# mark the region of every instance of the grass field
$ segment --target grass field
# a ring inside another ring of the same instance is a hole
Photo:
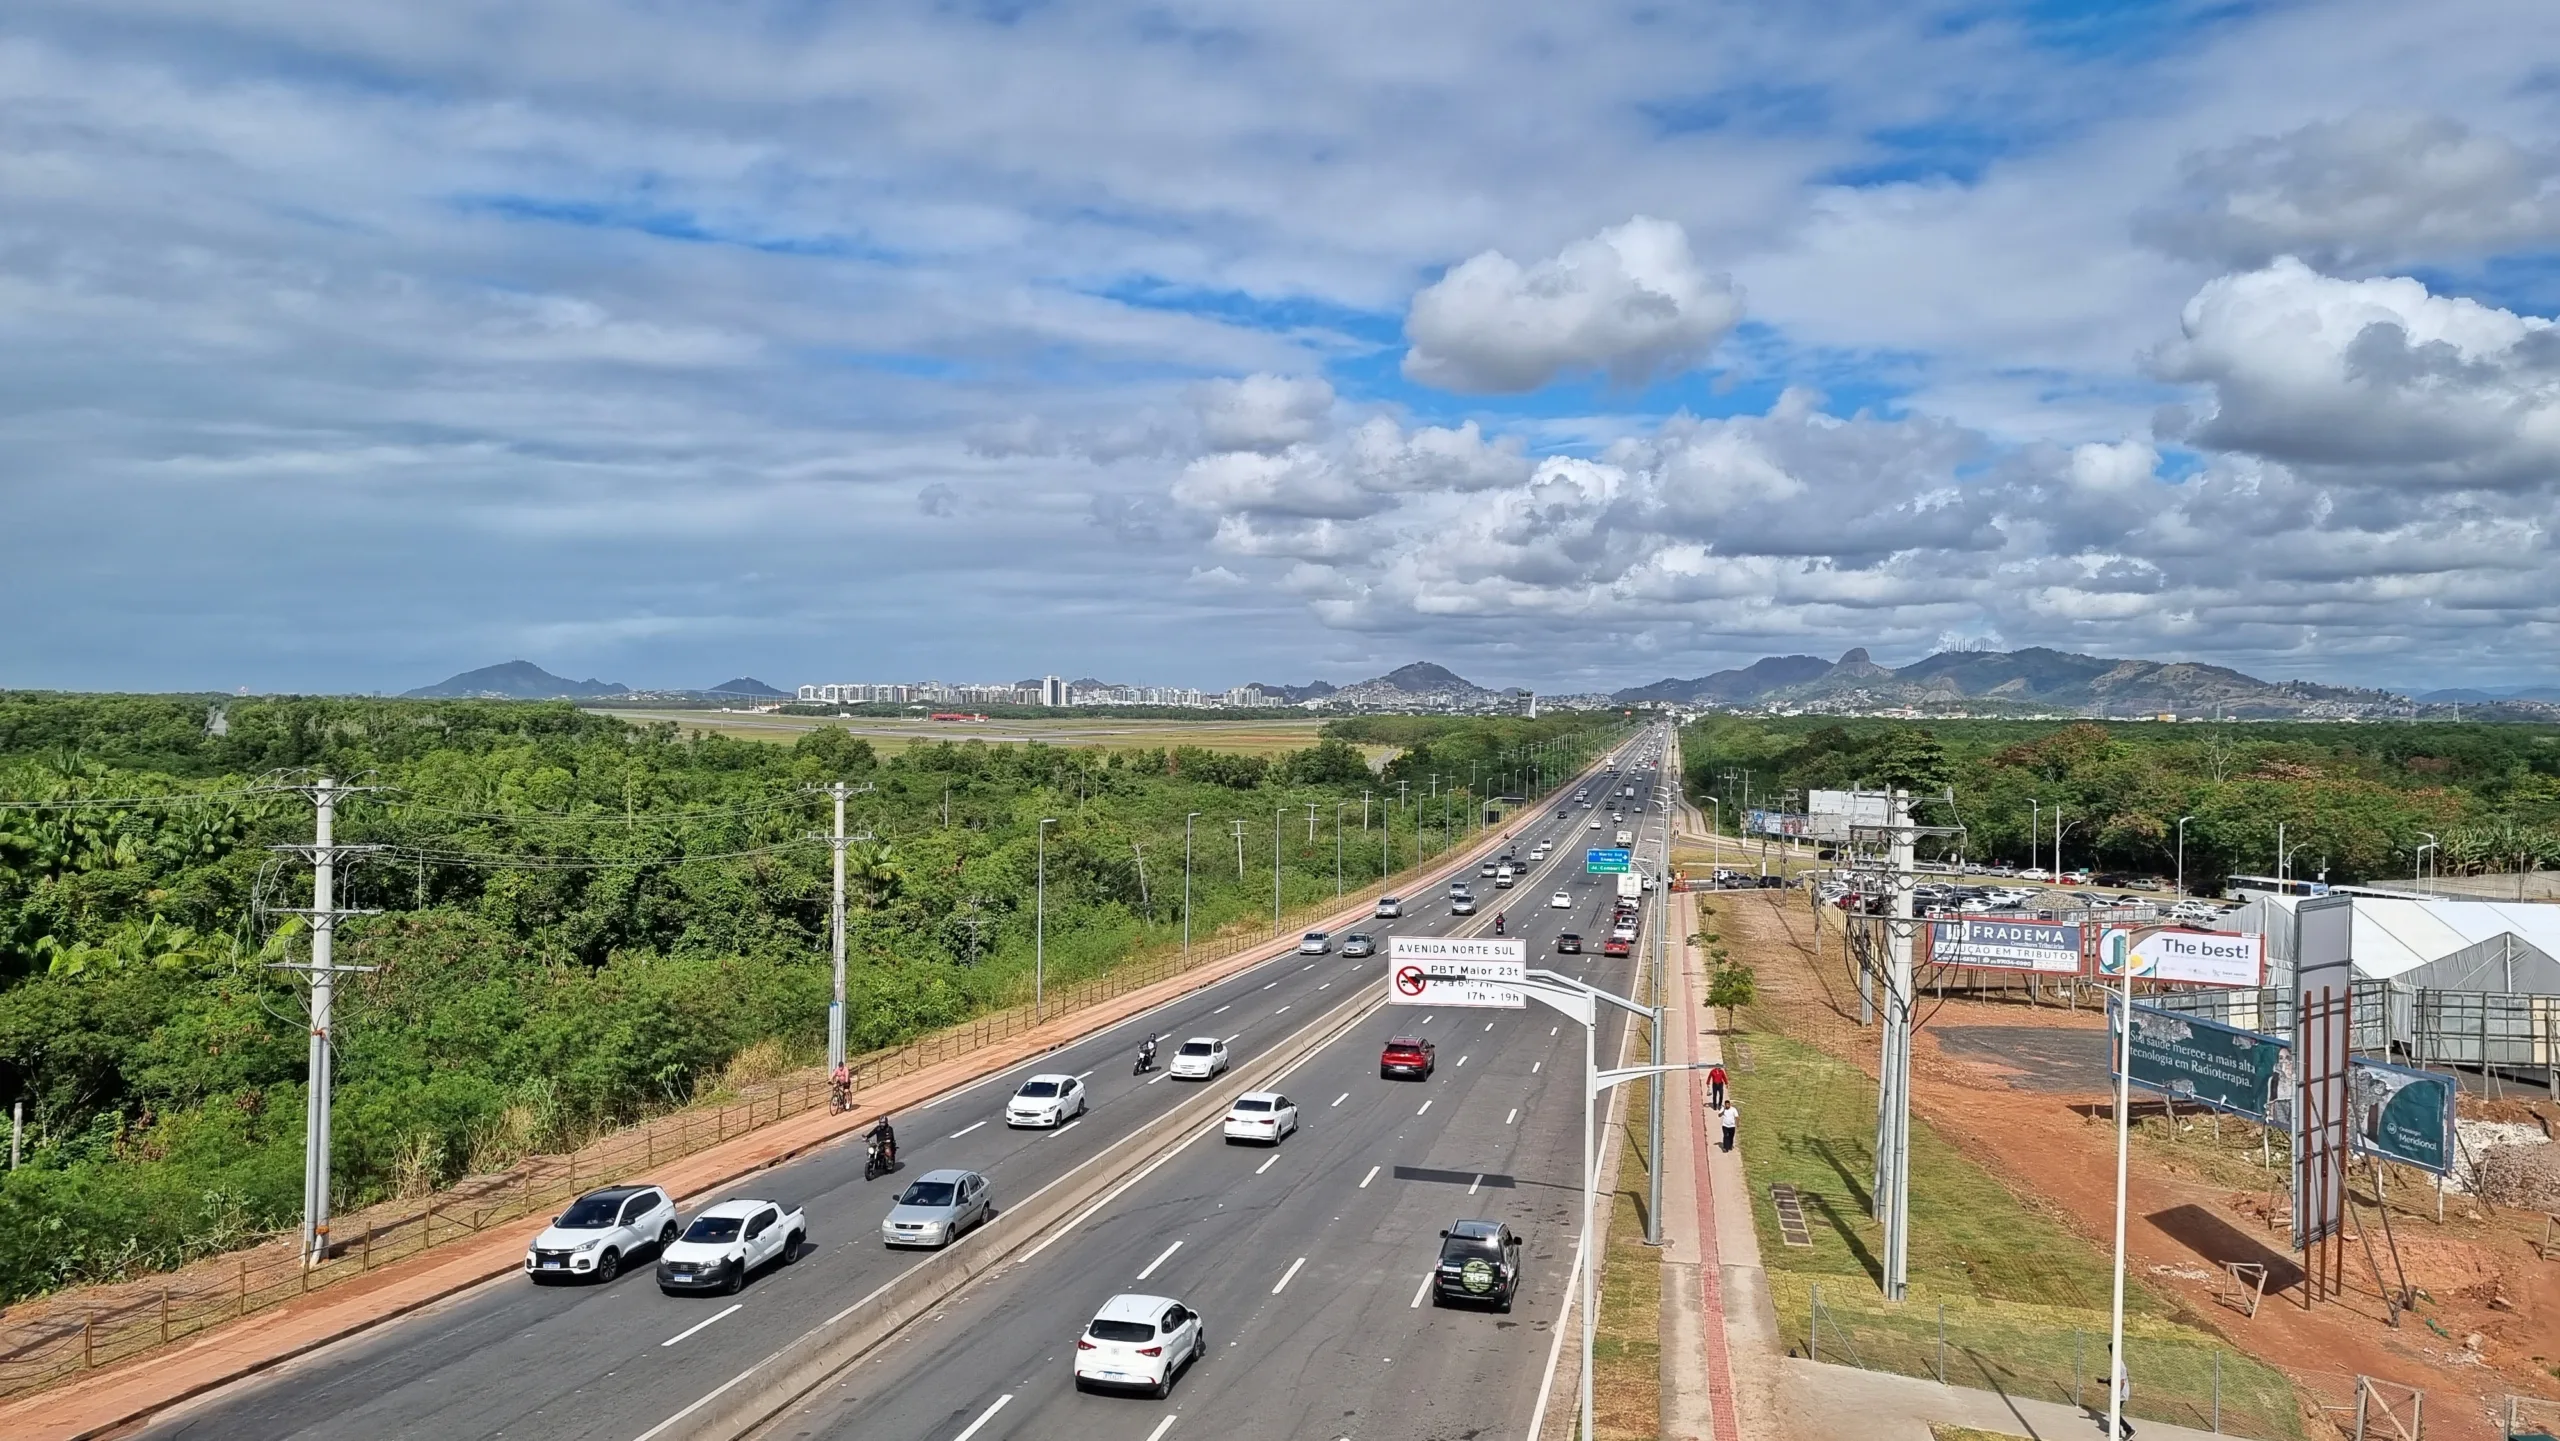
[[[1783,1334],[1794,1353],[2058,1402],[2101,1398],[2110,1282],[2106,1261],[2057,1219],[2027,1204],[1916,1118],[1912,1127],[1910,1289],[1907,1301],[1889,1304],[1880,1295],[1882,1230],[1869,1215],[1875,1085],[1862,1071],[1809,1045],[1757,1028],[1745,1040],[1752,1066],[1735,1081],[1744,1116],[1743,1149],[1754,1204],[1766,1207],[1772,1184],[1791,1183],[1802,1198],[1813,1246],[1787,1247],[1764,1210],[1760,1244]],[[2288,1439],[2301,1434],[2291,1386],[2281,1374],[2174,1320],[2163,1300],[2138,1284],[2127,1285],[2127,1363],[2135,1384],[2134,1415],[2204,1429],[2215,1420],[2231,1434]]]
[[[869,741],[880,754],[892,754],[919,743],[976,739],[996,743],[1040,742],[1053,745],[1132,749],[1185,746],[1265,756],[1315,745],[1321,720],[1155,721],[1108,718],[1073,718],[958,722],[862,717],[839,718],[690,710],[655,711],[614,708],[597,711],[638,722],[673,722],[685,730],[787,744],[819,726],[837,726]],[[1394,752],[1392,747],[1366,746],[1373,758]]]
[[[1623,1087],[1625,1096],[1618,1167],[1609,1199],[1612,1212],[1600,1285],[1599,1323],[1593,1342],[1594,1433],[1598,1441],[1628,1441],[1659,1436],[1661,1387],[1661,1250],[1646,1246],[1642,1207],[1647,1186],[1644,1150],[1648,1112],[1648,1087],[1640,1084]]]

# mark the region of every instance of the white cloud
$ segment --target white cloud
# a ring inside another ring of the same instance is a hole
[[[1741,298],[1726,278],[1708,273],[1693,257],[1686,233],[1678,223],[1640,215],[1526,267],[1492,249],[1473,256],[1415,296],[1405,325],[1410,345],[1403,372],[1416,381],[1459,392],[1499,393],[1533,391],[1564,373],[1599,371],[1623,385],[1696,364],[1741,317]]]
[[[1294,378],[1260,373],[1240,380],[1216,380],[1197,386],[1193,398],[1204,441],[1211,450],[1275,453],[1317,437],[1327,427],[1336,396],[1332,386],[1321,378]]]
[[[2181,339],[2162,349],[2157,365],[2164,378],[2210,386],[2214,406],[2190,428],[2195,443],[2283,460],[2443,485],[2546,485],[2560,466],[2560,336],[2546,318],[2519,315],[2462,298],[2435,295],[2414,278],[2337,280],[2287,257],[2262,270],[2224,277],[2205,286],[2184,309]]]
[[[2259,268],[2281,255],[2296,255],[2327,271],[2445,259],[2560,242],[2560,151],[2528,149],[2501,135],[2478,132],[2451,116],[2420,111],[2369,109],[2187,157],[2176,199],[2141,216],[2141,233],[2170,250],[2234,267]]]

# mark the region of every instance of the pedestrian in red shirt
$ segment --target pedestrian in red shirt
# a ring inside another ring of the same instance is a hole
[[[1710,1107],[1720,1110],[1725,1104],[1728,1076],[1721,1064],[1715,1064],[1707,1071],[1707,1079],[1710,1089]]]

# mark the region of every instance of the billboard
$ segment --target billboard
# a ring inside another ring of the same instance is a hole
[[[2129,963],[2134,977],[2159,981],[2246,988],[2262,986],[2264,973],[2263,936],[2257,934],[2219,933],[2173,929],[2144,932],[2131,928],[2109,928],[2099,937],[2098,970],[2103,977],[2121,977]]]
[[[2454,1081],[2448,1076],[2359,1060],[2353,1065],[2348,1083],[2355,1148],[2443,1175],[2451,1171],[2455,1155],[2454,1124]]]
[[[1890,823],[1889,798],[1884,792],[1813,790],[1808,793],[1808,833],[1815,839],[1843,843],[1850,839],[1852,826],[1883,827]]]
[[[1802,814],[1755,808],[1745,812],[1744,833],[1795,838],[1808,838],[1815,835],[1809,816]]]
[[[2081,928],[2076,924],[1977,919],[1961,919],[1930,922],[1929,961],[1934,964],[2041,973],[2076,974],[2081,968],[2082,947]]]
[[[1587,874],[1626,874],[1631,869],[1631,851],[1626,848],[1592,848],[1587,851]]]
[[[1528,998],[1516,987],[1526,980],[1526,946],[1525,939],[1413,937],[1391,937],[1387,971],[1387,1001],[1392,1004],[1461,1008],[1523,1009]]]
[[[2138,1003],[2134,1005],[2129,1079],[2132,1084],[2160,1094],[2265,1123],[2284,1083],[2290,1082],[2290,1067],[2284,1064],[2289,1047],[2279,1038]],[[2108,997],[2110,1036],[2120,1037],[2117,997]],[[2122,1052],[2120,1039],[2110,1046],[2110,1080],[2117,1075],[2114,1060]]]

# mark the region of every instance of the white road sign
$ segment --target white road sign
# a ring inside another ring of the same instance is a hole
[[[1387,1000],[1393,1004],[1469,1008],[1524,1009],[1528,998],[1516,987],[1526,980],[1526,951],[1524,939],[1392,937],[1388,961]]]

